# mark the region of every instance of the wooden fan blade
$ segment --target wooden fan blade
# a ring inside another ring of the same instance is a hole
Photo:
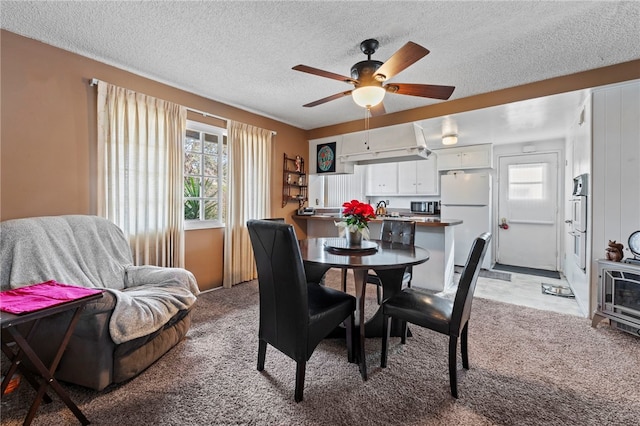
[[[427,85],[421,84],[393,83],[385,86],[385,89],[390,92],[405,95],[417,96],[438,99],[445,100],[449,99],[455,88],[454,86]]]
[[[370,108],[371,117],[372,116],[378,116],[386,114],[386,110],[385,110],[383,102],[381,102],[375,106]]]
[[[303,107],[313,107],[321,104],[347,96],[351,95],[352,90],[348,90],[350,91],[347,91],[332,95],[313,102],[303,105]]]
[[[389,79],[405,69],[429,53],[428,49],[410,41],[396,52],[376,71],[376,75],[383,75],[385,80]]]
[[[296,65],[291,69],[295,70],[308,73],[319,76],[349,83],[355,83],[356,81],[349,77],[326,71],[304,65]]]

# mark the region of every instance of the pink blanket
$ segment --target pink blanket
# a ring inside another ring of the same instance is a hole
[[[98,289],[88,288],[59,283],[54,280],[51,280],[43,283],[22,287],[16,289],[0,292],[0,310],[15,314],[19,314],[31,312],[81,298],[102,292]]]

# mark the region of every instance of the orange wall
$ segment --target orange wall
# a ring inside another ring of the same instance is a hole
[[[95,190],[96,180],[96,88],[88,85],[91,77],[212,114],[262,127],[276,132],[272,181],[272,216],[289,218],[298,206],[293,202],[281,208],[283,153],[305,155],[308,149],[305,131],[274,120],[257,115],[177,89],[96,61],[2,30],[0,35],[1,92],[0,97],[1,128],[0,137],[0,220],[45,215],[78,214],[96,214]],[[186,231],[186,265],[195,274],[202,290],[222,284],[222,261],[223,231],[219,229]],[[304,229],[297,230],[304,237]],[[203,119],[192,114],[192,118]]]
[[[224,228],[208,229],[190,230],[185,232],[185,268],[191,271],[197,277],[199,286],[201,290],[205,290],[222,286],[223,280],[223,248]]]

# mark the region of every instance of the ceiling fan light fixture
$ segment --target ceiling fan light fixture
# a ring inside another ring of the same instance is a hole
[[[379,86],[362,86],[357,88],[352,91],[352,97],[355,103],[360,106],[364,108],[371,107],[378,105],[383,99],[385,95],[385,89]]]
[[[457,143],[458,139],[458,135],[456,134],[447,134],[449,135],[444,135],[442,138],[442,144],[445,145],[454,145]]]
[[[304,105],[302,107],[313,107],[352,94],[352,98],[357,105],[372,111],[374,115],[381,115],[387,113],[381,102],[385,96],[385,92],[397,94],[445,100],[449,99],[455,87],[438,85],[397,83],[382,85],[390,79],[428,54],[429,50],[413,42],[409,41],[384,62],[370,58],[376,51],[379,45],[378,41],[374,39],[367,39],[360,44],[361,51],[367,56],[366,60],[358,62],[351,67],[350,77],[300,64],[293,67],[295,70],[351,84],[355,86],[353,90],[338,93]]]

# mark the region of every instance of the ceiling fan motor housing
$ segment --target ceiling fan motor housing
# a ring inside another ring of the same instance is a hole
[[[357,87],[374,85],[381,86],[381,82],[386,78],[383,76],[374,76],[376,72],[383,64],[381,61],[371,60],[371,57],[379,47],[379,42],[374,39],[368,39],[361,42],[360,47],[361,51],[367,56],[367,60],[359,62],[352,66],[351,71],[351,77],[360,83],[355,85]]]
[[[374,77],[374,75],[379,68],[383,65],[383,62],[374,60],[367,60],[359,62],[352,66],[351,71],[351,77],[355,80],[359,81],[363,85],[370,85],[373,83],[379,83],[379,80]]]

